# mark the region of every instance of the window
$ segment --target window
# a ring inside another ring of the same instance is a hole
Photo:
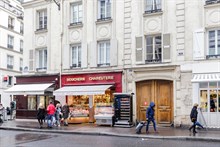
[[[13,69],[14,59],[14,57],[9,55],[7,55],[7,69]]]
[[[71,65],[72,63],[71,68],[77,67],[81,67],[81,46],[79,45],[75,45],[71,47]]]
[[[37,100],[36,96],[28,96],[28,110],[36,110],[37,108]]]
[[[45,10],[40,10],[42,11],[37,11],[37,17],[38,21],[36,22],[38,22],[38,26],[37,30],[40,30],[47,29],[47,11]]]
[[[146,39],[146,58],[145,62],[148,63],[156,62],[160,62],[162,61],[162,57],[161,42],[161,36],[147,36]]]
[[[71,4],[71,24],[81,24],[82,22],[82,3],[75,3]]]
[[[98,66],[110,66],[110,41],[102,41],[104,42],[99,42],[98,45]]]
[[[37,67],[37,70],[46,70],[47,68],[47,49],[41,49],[36,51],[37,55],[37,64],[39,64],[35,67]]]
[[[218,3],[220,3],[220,0],[206,0],[206,5]]]
[[[12,76],[8,76],[8,85],[12,85],[13,83],[13,77]]]
[[[20,40],[20,52],[23,53],[23,40]]]
[[[160,12],[161,10],[161,0],[146,0],[145,14],[146,13],[151,13]]]
[[[20,33],[23,34],[24,32],[24,25],[21,21],[20,26]]]
[[[111,19],[111,0],[99,0],[98,3],[98,20],[106,20]]]
[[[13,18],[9,16],[8,19],[8,28],[13,30],[14,28],[14,18]]]
[[[20,66],[19,70],[22,71],[23,69],[23,59],[20,58]]]
[[[207,58],[217,57],[220,58],[220,30],[212,30],[208,32],[208,53]]]
[[[13,49],[14,41],[14,37],[9,35],[8,36],[8,42],[7,46],[9,49]]]

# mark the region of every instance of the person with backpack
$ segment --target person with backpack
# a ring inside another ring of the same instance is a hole
[[[146,111],[146,122],[147,120],[146,127],[146,132],[148,135],[149,131],[148,132],[150,122],[154,123],[153,124],[154,129],[155,133],[159,133],[158,132],[156,128],[156,124],[155,119],[154,117],[155,113],[154,107],[155,109],[155,103],[154,102],[150,102],[150,104]]]

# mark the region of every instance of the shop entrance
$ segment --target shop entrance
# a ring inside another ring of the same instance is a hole
[[[155,110],[155,118],[158,124],[169,125],[172,123],[173,119],[173,83],[172,81],[164,80],[149,80],[147,81],[143,81],[136,83],[137,101],[136,106],[137,104],[137,119],[138,121],[142,121],[146,120],[146,109],[151,101],[155,102],[156,105]]]

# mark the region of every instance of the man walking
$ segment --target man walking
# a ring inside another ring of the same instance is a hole
[[[155,103],[154,102],[150,102],[150,104],[146,111],[146,121],[147,119],[146,131],[147,135],[149,132],[148,130],[150,122],[154,123],[153,124],[154,129],[155,133],[158,133],[156,128],[156,124],[154,116],[155,109],[154,111]]]

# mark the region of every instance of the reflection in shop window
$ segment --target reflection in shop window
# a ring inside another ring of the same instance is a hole
[[[36,110],[36,96],[28,96],[28,110]]]
[[[208,101],[207,94],[207,90],[200,90],[200,102],[201,104],[200,105],[202,109],[203,112],[208,112]]]
[[[220,112],[220,90],[218,90],[218,112]],[[219,83],[219,87],[220,87],[220,81]],[[219,89],[220,89],[220,88],[219,88]]]
[[[210,90],[210,112],[216,112],[216,111],[217,107],[216,109],[217,103],[217,90]]]

